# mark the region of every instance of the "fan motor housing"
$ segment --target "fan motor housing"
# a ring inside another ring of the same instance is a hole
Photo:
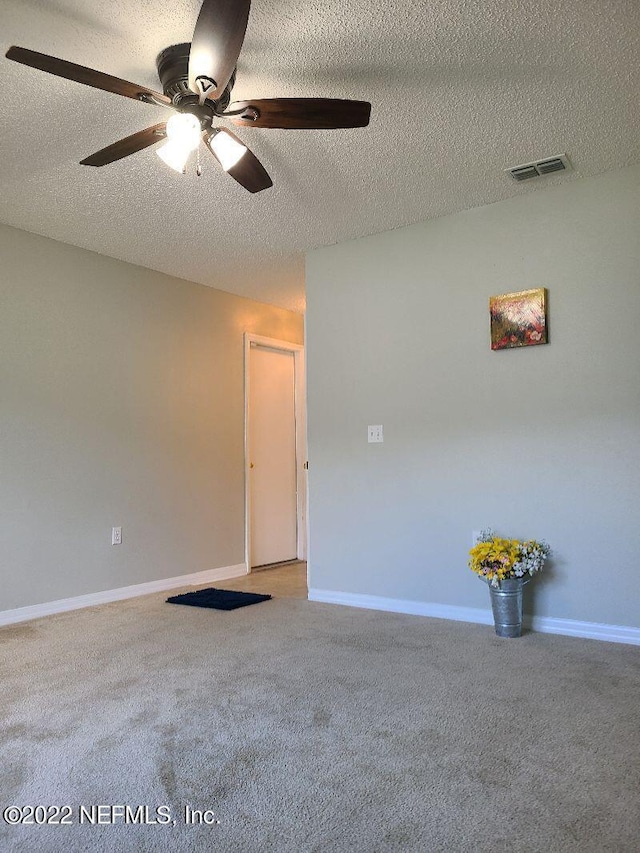
[[[188,73],[189,59],[191,44],[187,42],[167,47],[156,57],[156,66],[165,96],[171,99],[174,106],[178,108],[182,105],[192,104],[194,99],[199,97],[189,88]],[[223,111],[228,106],[232,89],[235,82],[235,68],[232,76],[220,98],[215,102],[217,111]]]

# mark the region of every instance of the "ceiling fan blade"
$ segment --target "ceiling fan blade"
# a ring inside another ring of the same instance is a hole
[[[166,123],[163,122],[129,136],[93,154],[81,161],[80,165],[102,166],[126,157],[160,141],[166,136]]]
[[[225,171],[240,184],[251,193],[256,193],[271,187],[274,183],[259,160],[241,140],[227,129],[205,132],[205,141],[209,149]],[[238,150],[237,146],[243,147],[244,152],[236,162],[231,165],[226,161],[225,157],[227,146]]]
[[[161,106],[171,105],[171,100],[164,95],[147,88],[95,70],[51,56],[20,47],[11,46],[5,56],[12,60],[48,73],[84,84],[99,89],[149,103],[156,103]]]
[[[199,94],[204,90],[207,98],[218,100],[223,93],[234,71],[243,42],[247,25],[250,6],[250,0],[204,0],[196,25],[191,45],[189,61],[189,89]],[[197,77],[207,78],[202,82],[202,87],[197,84]]]
[[[233,123],[240,126],[249,126],[269,128],[302,129],[328,129],[362,127],[367,126],[370,118],[371,104],[363,101],[315,98],[277,98],[235,102],[230,105],[227,112],[245,109],[243,113],[232,118]]]

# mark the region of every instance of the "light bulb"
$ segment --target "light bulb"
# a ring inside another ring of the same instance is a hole
[[[180,173],[184,173],[187,161],[192,149],[188,149],[173,140],[170,140],[156,150],[157,155],[171,168]]]
[[[225,171],[229,171],[232,167],[238,163],[241,158],[246,152],[247,148],[224,130],[220,130],[212,132],[208,139],[208,144]]]
[[[169,118],[166,125],[166,131],[168,139],[173,143],[175,143],[187,151],[194,151],[198,146],[201,139],[201,127],[200,123],[196,117],[189,113],[177,113]]]

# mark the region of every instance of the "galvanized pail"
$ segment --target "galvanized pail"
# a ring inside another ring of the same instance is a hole
[[[528,576],[523,578],[511,578],[500,581],[498,587],[489,585],[496,634],[501,637],[514,638],[521,636],[522,628],[523,600],[523,585],[532,579]]]

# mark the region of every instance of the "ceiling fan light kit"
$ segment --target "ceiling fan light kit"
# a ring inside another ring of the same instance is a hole
[[[251,0],[204,0],[196,24],[192,42],[173,45],[161,51],[155,62],[163,93],[67,61],[16,46],[9,48],[6,58],[54,75],[157,106],[173,108],[176,112],[169,120],[133,134],[81,160],[81,165],[102,166],[133,154],[166,138],[165,142],[157,151],[158,156],[175,171],[184,172],[189,157],[202,141],[227,173],[250,192],[257,193],[273,185],[271,179],[259,160],[241,140],[228,130],[213,126],[214,121],[230,118],[237,126],[292,129],[330,129],[363,127],[369,124],[371,104],[363,101],[323,98],[286,98],[260,99],[231,103],[237,60],[244,40]]]
[[[220,129],[210,131],[207,139],[207,143],[225,171],[228,171],[237,164],[247,151],[247,148],[235,138],[225,131]]]
[[[156,153],[165,164],[178,173],[185,173],[187,162],[192,149],[185,149],[178,144],[169,141],[157,149]]]

